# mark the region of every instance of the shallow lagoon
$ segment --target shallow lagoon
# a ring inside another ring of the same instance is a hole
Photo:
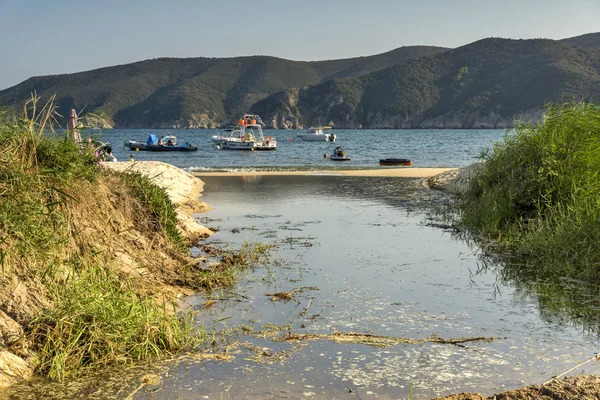
[[[277,398],[382,399],[410,398],[428,398],[453,392],[476,391],[489,395],[498,391],[546,381],[598,352],[597,342],[573,326],[541,318],[536,296],[501,282],[494,272],[481,271],[478,250],[440,228],[425,226],[423,208],[441,199],[445,194],[425,188],[419,179],[318,176],[267,176],[263,177],[206,177],[204,200],[215,209],[197,216],[207,225],[221,229],[209,241],[216,245],[238,247],[243,241],[275,243],[274,256],[280,263],[248,273],[237,287],[226,292],[188,298],[189,305],[199,310],[197,322],[222,333],[216,335],[226,338],[233,361],[182,361],[171,366],[158,387],[136,393],[135,398],[273,399]],[[341,344],[326,340],[299,342],[277,342],[233,329],[240,326],[257,331],[272,324],[294,333],[354,332],[420,339],[435,335],[445,338],[468,337],[496,337],[494,341],[474,341],[458,345],[432,343],[406,344],[380,348],[359,344]],[[272,301],[267,293],[299,291],[290,302]],[[599,372],[595,362],[571,373]],[[202,310],[207,298],[220,299],[209,311]]]

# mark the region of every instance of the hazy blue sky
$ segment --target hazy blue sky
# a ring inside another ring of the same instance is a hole
[[[402,46],[418,44],[457,47],[486,37],[525,38],[548,38],[557,39],[600,31],[600,0],[423,0],[419,1],[387,0],[228,0],[94,0],[0,0],[0,90],[14,85],[32,76],[75,72],[159,57],[220,57],[262,54],[297,60],[319,60],[376,54]]]

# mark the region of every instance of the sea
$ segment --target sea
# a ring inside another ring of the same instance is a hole
[[[128,161],[133,154],[134,159],[139,161],[156,160],[167,162],[190,171],[255,171],[306,170],[365,169],[380,168],[377,161],[384,158],[397,158],[410,159],[415,167],[462,167],[478,160],[482,153],[488,149],[510,132],[502,130],[331,130],[337,137],[336,142],[303,142],[296,136],[303,131],[293,130],[265,130],[263,135],[276,139],[279,147],[274,151],[235,151],[218,149],[210,139],[213,135],[217,135],[220,131],[208,129],[200,130],[195,129],[169,130],[160,129],[134,130],[115,129],[111,130],[88,130],[84,134],[112,144],[113,153],[119,161]],[[169,131],[178,138],[178,143],[188,142],[198,147],[198,152],[161,152],[131,151],[122,144],[127,140],[145,141],[150,134],[165,136]],[[343,146],[350,161],[339,162],[331,161],[323,155],[330,154],[336,146]]]

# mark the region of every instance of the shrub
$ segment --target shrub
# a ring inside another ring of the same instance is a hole
[[[600,197],[600,109],[594,104],[577,103],[558,106],[548,106],[542,123],[536,124],[518,124],[513,135],[507,134],[504,141],[495,145],[490,153],[482,155],[486,164],[471,181],[470,186],[460,197],[459,206],[463,223],[484,237],[496,241],[516,255],[523,256],[527,267],[551,276],[567,277],[596,282],[600,282]]]

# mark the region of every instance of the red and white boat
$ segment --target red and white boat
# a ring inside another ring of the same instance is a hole
[[[244,114],[235,126],[222,136],[215,136],[211,139],[220,149],[237,150],[276,150],[277,146],[276,138],[269,135],[265,136],[262,130],[264,124],[258,115],[250,114]]]

